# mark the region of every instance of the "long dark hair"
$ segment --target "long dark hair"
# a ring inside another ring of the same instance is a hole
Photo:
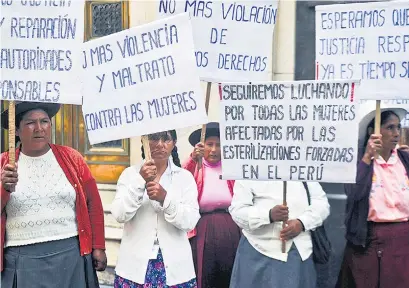
[[[399,121],[401,120],[397,114],[391,110],[386,110],[388,111],[383,111],[381,114],[381,119],[380,124],[383,125],[390,117],[391,116],[396,116],[399,120]],[[366,134],[364,144],[364,148],[366,147],[370,137],[368,130],[370,128],[374,129],[375,125],[375,117],[368,125],[366,129]]]
[[[177,141],[177,135],[176,130],[170,130],[168,131],[167,131],[151,134],[148,135],[148,139],[151,140],[160,140],[165,141],[170,139],[175,142]],[[173,162],[176,166],[181,167],[181,163],[179,158],[177,146],[175,145],[171,153],[173,161]],[[143,145],[141,146],[142,158],[145,159],[145,154],[144,150]]]

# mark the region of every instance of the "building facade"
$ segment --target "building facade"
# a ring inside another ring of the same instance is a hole
[[[121,172],[127,167],[141,161],[141,143],[139,137],[109,142],[91,146],[88,140],[80,106],[70,105],[63,105],[60,111],[53,120],[53,143],[74,147],[83,155],[99,185],[105,213],[108,261],[109,271],[100,277],[102,283],[112,283],[113,268],[116,263],[116,254],[122,234],[122,227],[110,216],[110,205],[115,194],[115,185]],[[333,1],[307,1],[285,0],[279,3],[277,22],[274,35],[273,64],[270,72],[272,80],[300,80],[315,79],[315,6],[327,3],[337,3]],[[85,29],[84,34],[87,41],[121,31],[130,27],[141,25],[155,20],[157,11],[157,0],[118,1],[114,0],[86,1],[85,14]],[[329,269],[321,266],[320,288],[333,286],[339,266],[344,244],[343,237],[343,216],[345,201],[342,184],[324,184],[324,188],[329,195],[331,206],[331,214],[328,226],[331,239],[334,243],[336,256],[332,261]],[[182,162],[189,155],[192,149],[187,139],[189,133],[197,127],[178,130],[178,147]],[[219,121],[219,101],[218,88],[213,86],[209,108],[209,121]],[[7,131],[2,131],[1,152],[7,150]],[[1,111],[6,107],[7,103],[2,100]],[[270,39],[263,40],[266,45],[271,45]],[[404,137],[403,141],[407,142],[408,137]],[[203,83],[203,92],[207,84]]]

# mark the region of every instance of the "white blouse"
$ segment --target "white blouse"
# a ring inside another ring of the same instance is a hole
[[[283,182],[279,181],[235,181],[234,194],[232,203],[229,209],[233,219],[243,230],[244,235],[255,249],[262,254],[271,258],[287,262],[287,254],[293,243],[294,243],[303,261],[307,259],[312,253],[312,244],[310,231],[321,225],[325,219],[329,216],[330,208],[326,195],[321,186],[318,182],[308,182],[308,186],[311,198],[311,206],[308,205],[308,200],[306,192],[302,182],[287,182],[287,206],[289,209],[289,220],[294,219],[299,219],[304,224],[305,232],[301,232],[297,237],[286,242],[286,253],[282,253],[281,246],[280,233],[282,229],[282,222],[278,222],[270,223],[269,214],[269,210],[277,205],[282,205],[283,201]]]
[[[170,286],[187,282],[196,277],[190,244],[186,233],[193,229],[200,218],[199,207],[197,199],[198,195],[196,183],[191,173],[178,167],[169,161],[168,167],[159,182],[168,193],[162,207],[158,201],[150,200],[145,191],[145,181],[139,173],[141,165],[129,167],[122,172],[117,184],[117,192],[112,205],[112,214],[119,223],[125,223],[116,269],[118,275],[139,284],[144,284],[145,276],[149,260],[155,257],[151,254],[156,252],[154,246],[157,239],[163,256],[166,273],[166,284]]]
[[[20,152],[18,163],[18,171],[19,179],[14,192],[10,194],[10,199],[5,207],[7,216],[6,228],[5,247],[18,246],[50,241],[65,239],[78,235],[75,207],[76,193],[60,166],[51,149],[45,154],[38,157],[30,157]]]

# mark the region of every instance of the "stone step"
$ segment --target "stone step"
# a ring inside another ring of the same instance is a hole
[[[111,213],[109,212],[111,211],[105,211],[104,216],[105,227],[114,228],[123,229],[124,225],[123,223],[118,223]]]
[[[114,268],[110,267],[107,267],[105,271],[101,272],[97,272],[98,279],[100,284],[103,284],[99,287],[101,288],[104,288],[113,287],[114,282],[115,274]]]
[[[122,237],[123,230],[118,228],[105,227],[105,232],[106,252],[108,260],[108,263],[107,263],[109,267],[115,267],[116,265],[119,249]]]
[[[111,204],[115,196],[116,192],[116,185],[110,184],[97,184],[103,206]]]
[[[117,262],[120,243],[119,241],[107,240],[106,243],[106,248],[107,262],[107,266],[110,267],[114,268],[116,266]]]
[[[101,190],[99,191],[100,193],[101,200],[103,204],[103,206],[104,206],[108,204],[111,204],[115,197],[115,193],[117,192],[110,190]]]
[[[105,230],[105,236],[106,240],[111,240],[120,242],[122,238],[123,230],[124,229],[119,228],[107,227],[106,225]]]
[[[116,190],[116,185],[98,184],[98,188],[99,190],[104,211],[105,231],[106,252],[107,256],[107,269],[102,272],[98,272],[98,276],[100,284],[112,287],[114,282],[115,272],[114,270],[117,262],[117,258],[121,240],[123,231],[123,224],[117,222],[114,218],[111,213],[111,204],[115,196]]]

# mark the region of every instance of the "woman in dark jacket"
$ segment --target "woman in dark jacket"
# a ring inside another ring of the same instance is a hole
[[[381,110],[381,125],[380,134],[374,134],[374,124],[375,112],[373,103],[367,103],[362,110],[373,110],[369,113],[361,113],[366,116],[360,122],[359,138],[364,148],[357,169],[356,184],[345,185],[345,191],[347,195],[346,218],[346,232],[347,246],[345,250],[344,260],[337,287],[374,288],[404,288],[409,287],[409,221],[409,153],[397,148],[400,137],[400,122],[407,112],[403,109],[391,108]]]

